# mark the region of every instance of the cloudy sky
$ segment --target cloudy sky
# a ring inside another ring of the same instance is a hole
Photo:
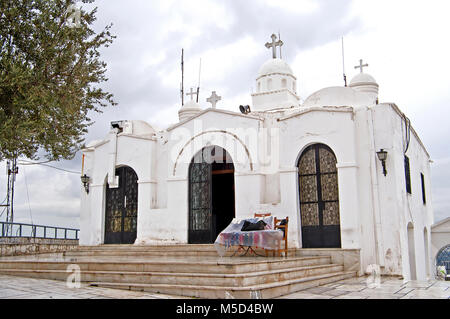
[[[103,86],[115,95],[118,106],[105,109],[104,113],[92,115],[96,122],[86,137],[87,141],[102,139],[108,131],[110,121],[126,119],[142,119],[161,129],[177,121],[177,112],[180,105],[180,57],[182,47],[185,53],[185,88],[197,87],[199,79],[199,66],[201,58],[200,103],[206,108],[205,100],[214,89],[222,98],[217,107],[237,111],[239,104],[251,104],[250,94],[254,88],[258,68],[272,55],[264,46],[272,33],[280,33],[284,44],[282,49],[283,59],[289,63],[298,79],[298,91],[303,101],[315,91],[328,86],[343,85],[341,39],[345,42],[345,68],[349,81],[358,71],[353,68],[362,59],[370,65],[365,71],[374,76],[380,86],[380,102],[395,102],[409,118],[432,157],[432,200],[436,221],[450,216],[450,148],[448,140],[450,133],[450,68],[449,19],[450,1],[380,0],[235,0],[223,1],[197,0],[183,1],[169,0],[159,1],[137,0],[98,0],[97,31],[112,22],[113,33],[118,36],[112,46],[103,51],[103,58],[108,64],[108,82]],[[22,166],[16,181],[15,221],[71,227],[79,227],[79,198],[81,189],[79,175],[39,165]],[[74,160],[48,164],[77,173],[81,170],[81,153]],[[0,163],[0,201],[6,196],[5,163]]]

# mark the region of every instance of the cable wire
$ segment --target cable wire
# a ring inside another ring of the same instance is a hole
[[[33,226],[33,220],[32,215],[30,202],[29,195],[29,190],[27,180],[26,174],[26,170],[24,166],[24,178],[26,187],[27,197],[28,204],[30,217],[31,223]]]
[[[26,163],[18,163],[21,165],[40,165],[48,167],[59,170],[70,173],[79,175],[81,173],[79,172],[73,171],[57,167],[51,165],[45,164],[47,162],[33,162],[25,160],[19,160]]]

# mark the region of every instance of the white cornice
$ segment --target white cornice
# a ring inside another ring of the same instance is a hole
[[[263,119],[259,117],[249,114],[245,115],[241,113],[234,112],[221,109],[217,109],[209,108],[205,110],[196,115],[189,118],[171,126],[166,129],[166,131],[170,131],[178,127],[203,115],[209,112],[213,112],[234,116],[243,117],[248,119],[252,119],[260,121],[264,120]]]
[[[289,115],[278,119],[279,122],[283,121],[299,116],[312,112],[328,112],[349,113],[353,113],[354,110],[353,107],[348,106],[334,107],[329,107],[326,106],[322,107],[314,107],[298,111],[298,112]]]

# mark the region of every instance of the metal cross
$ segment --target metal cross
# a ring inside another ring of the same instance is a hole
[[[283,42],[281,40],[277,41],[276,42],[277,36],[274,34],[271,35],[272,42],[267,42],[265,45],[268,49],[272,48],[273,59],[277,58],[276,57],[276,47],[279,46],[281,47],[283,44]]]
[[[361,58],[360,60],[360,65],[358,66],[353,67],[356,69],[360,68],[358,69],[360,69],[360,73],[363,73],[363,69],[364,67],[368,67],[370,65],[366,64],[363,64],[363,60]]]
[[[221,96],[218,96],[216,93],[216,91],[213,91],[210,97],[206,99],[206,101],[212,104],[212,108],[215,109],[216,107],[217,102],[221,100]]]
[[[193,100],[193,96],[197,94],[197,92],[194,92],[192,86],[190,89],[190,93],[186,93],[187,96],[191,96],[191,102]]]

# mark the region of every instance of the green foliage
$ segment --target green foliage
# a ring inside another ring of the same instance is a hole
[[[88,117],[88,111],[101,112],[101,108],[115,104],[112,95],[98,86],[105,81],[106,63],[100,60],[100,48],[109,46],[115,37],[110,33],[111,25],[106,26],[102,32],[97,33],[92,29],[97,9],[88,12],[83,9],[78,11],[68,10],[77,1],[71,0],[0,0],[0,160],[16,158],[22,156],[32,159],[38,159],[38,153],[44,153],[48,160],[71,159],[83,144],[83,137],[92,122]],[[83,0],[82,3],[91,3],[95,0]]]

